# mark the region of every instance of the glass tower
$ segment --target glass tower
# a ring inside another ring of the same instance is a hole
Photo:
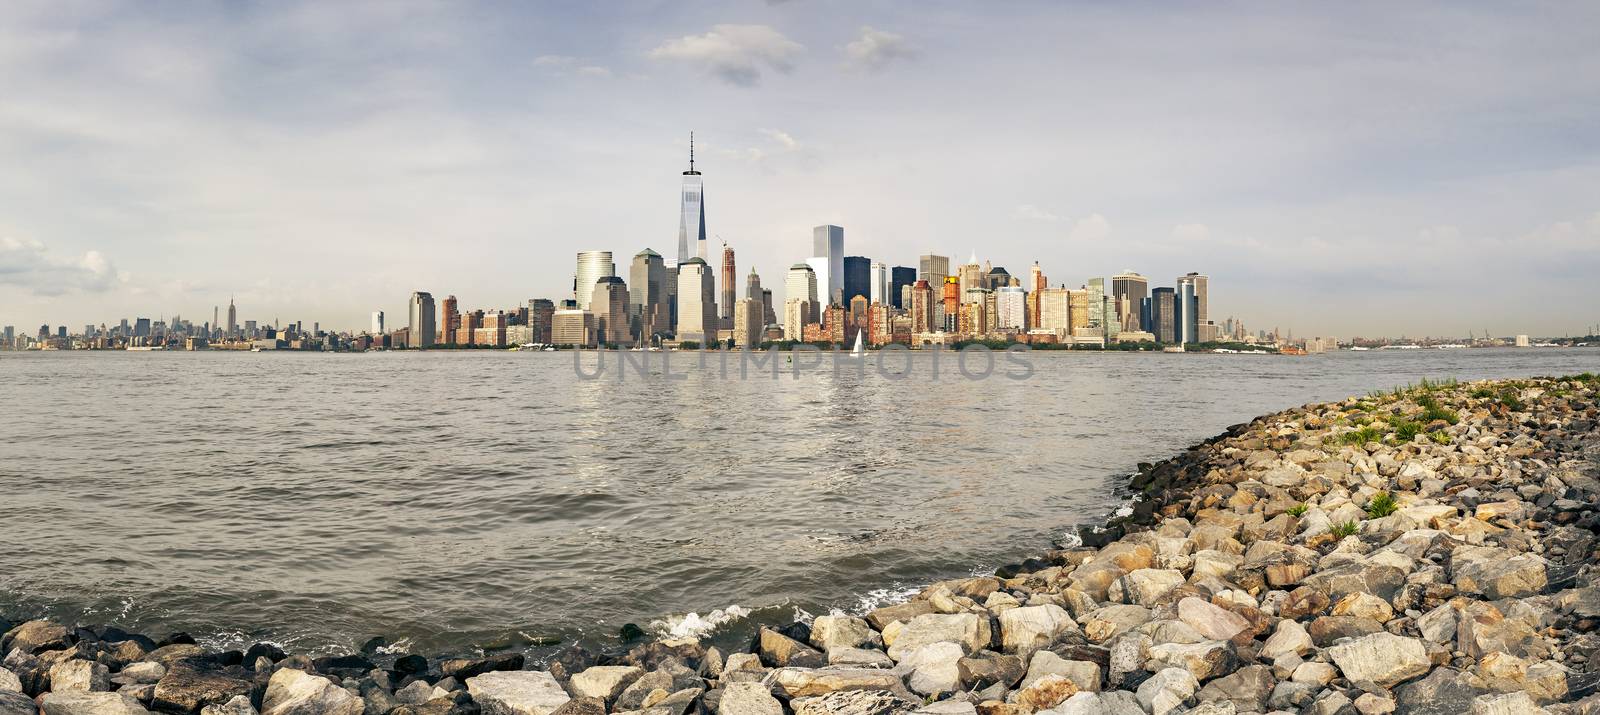
[[[691,257],[706,258],[706,235],[702,175],[695,169],[694,160],[693,133],[690,137],[690,158],[688,170],[683,172],[683,183],[681,195],[680,229],[676,259],[667,267],[675,267],[684,263]],[[690,253],[692,241],[695,253]]]

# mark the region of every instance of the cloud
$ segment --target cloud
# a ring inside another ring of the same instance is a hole
[[[7,236],[0,238],[0,286],[15,286],[30,290],[36,295],[57,296],[79,292],[104,292],[127,280],[127,275],[118,271],[112,263],[99,251],[89,250],[78,259],[68,259],[52,256],[44,244],[32,239],[20,239]]]
[[[1032,221],[1057,222],[1061,220],[1061,217],[1037,206],[1032,204],[1023,204],[1016,207],[1013,212],[1013,217],[1019,219]]]
[[[1185,242],[1201,242],[1208,241],[1211,237],[1211,231],[1206,225],[1194,223],[1176,225],[1172,230],[1171,234],[1174,239]]]
[[[532,63],[536,67],[542,68],[554,74],[563,75],[576,75],[589,77],[610,78],[613,74],[609,68],[600,65],[587,63],[581,58],[564,55],[542,55],[535,58]]]
[[[1068,240],[1074,242],[1088,242],[1092,243],[1102,241],[1108,238],[1111,232],[1111,227],[1108,221],[1101,214],[1095,213],[1087,217],[1076,221],[1069,231]]]
[[[760,132],[768,136],[781,145],[787,150],[792,151],[800,148],[800,143],[791,135],[787,132],[775,129],[761,129]]]
[[[895,61],[915,58],[919,53],[917,49],[909,44],[902,35],[875,29],[869,26],[863,26],[860,31],[860,37],[846,45],[847,66],[857,70],[870,71],[880,71]]]
[[[649,55],[652,59],[684,62],[697,67],[715,77],[735,86],[749,87],[759,84],[763,68],[786,74],[793,70],[794,59],[805,50],[802,45],[789,39],[770,26],[719,24],[703,35],[688,36],[668,41],[651,51]]]

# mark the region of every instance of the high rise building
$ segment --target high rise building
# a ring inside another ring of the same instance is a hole
[[[615,275],[615,265],[610,251],[590,250],[577,253],[577,270],[574,280],[574,297],[580,309],[589,310],[588,302],[592,296],[595,283],[601,278]]]
[[[1096,277],[1089,280],[1087,285],[1088,295],[1089,325],[1100,330],[1099,334],[1108,344],[1120,333],[1120,325],[1111,295],[1106,291],[1105,279]]]
[[[933,290],[929,282],[924,279],[919,279],[913,283],[911,290],[909,311],[911,315],[912,323],[911,330],[914,335],[938,331],[940,328],[935,321],[934,308],[935,300]]]
[[[441,303],[441,342],[448,345],[459,344],[473,344],[473,335],[460,335],[461,323],[461,316],[459,312],[457,298],[453,295],[449,295]]]
[[[813,228],[813,258],[824,259],[819,263],[808,262],[816,272],[819,292],[818,301],[823,305],[837,304],[843,305],[847,299],[844,295],[844,228],[834,225],[823,225]]]
[[[593,315],[589,311],[579,308],[576,300],[564,300],[559,308],[553,311],[551,319],[551,337],[548,343],[556,345],[570,345],[578,347],[594,347],[595,341]]]
[[[969,291],[984,287],[984,269],[978,263],[974,252],[968,264],[961,265],[957,273],[959,288],[958,293],[964,302]]]
[[[993,290],[997,290],[998,288],[1010,286],[1018,282],[1002,267],[996,267],[990,268],[986,267],[985,272],[984,287]]]
[[[691,131],[689,154],[689,168],[684,172],[680,208],[680,227],[677,254],[667,267],[675,267],[684,263],[692,257],[706,258],[706,233],[702,177],[695,167],[693,135]]]
[[[855,296],[861,296],[870,303],[871,293],[871,260],[861,256],[846,256],[843,261],[843,299],[845,305],[849,305]]]
[[[598,343],[620,346],[632,346],[632,341],[629,302],[629,291],[622,279],[614,276],[606,276],[596,281],[589,304]]]
[[[16,335],[14,326],[8,325],[3,328],[3,345],[0,346],[6,349],[14,349],[15,345]]]
[[[1000,330],[1022,331],[1027,328],[1025,290],[1020,286],[1004,286],[995,290],[995,296],[997,316],[995,327]]]
[[[227,315],[227,337],[234,338],[238,336],[237,311],[233,298],[230,296],[230,303]]]
[[[1046,288],[1035,291],[1033,295],[1037,297],[1038,317],[1033,327],[1037,329],[1051,331],[1057,339],[1071,336],[1072,327],[1071,291],[1064,288]]]
[[[889,291],[890,299],[889,304],[898,309],[906,309],[908,305],[906,300],[909,296],[908,288],[913,285],[918,278],[916,269],[906,266],[895,266],[890,269],[890,287]]]
[[[715,313],[714,280],[710,268],[702,258],[694,257],[678,267],[678,323],[676,336],[679,341],[692,341],[704,345],[716,340],[717,322]]]
[[[1148,296],[1148,282],[1147,278],[1131,270],[1112,276],[1112,299],[1119,325],[1124,331],[1143,331],[1149,329],[1140,318],[1141,307]]]
[[[814,303],[818,302],[819,279],[812,267],[805,263],[798,263],[791,266],[786,276],[785,293],[786,302],[790,300],[802,300]]]
[[[960,281],[958,276],[948,275],[943,278],[941,301],[943,319],[941,329],[948,332],[955,331],[959,323],[960,308],[961,302]]]
[[[409,321],[409,343],[411,347],[422,348],[431,347],[435,341],[435,307],[434,300],[430,293],[418,291],[413,293],[410,300]]]
[[[926,254],[919,257],[919,263],[917,278],[928,282],[930,286],[940,286],[946,276],[950,275],[950,259],[945,256]]]
[[[542,344],[552,344],[552,321],[555,310],[555,306],[553,302],[547,299],[529,299],[528,304],[528,323],[531,330],[530,342]]]
[[[380,310],[372,313],[371,318],[370,335],[379,336],[383,335],[385,331],[384,320],[384,312]]]
[[[778,324],[777,322],[771,289],[762,288],[762,298],[763,316],[762,320],[764,328]]]
[[[882,262],[871,262],[869,270],[869,302],[884,305],[890,305],[894,302],[889,293],[888,266]]]
[[[736,293],[736,279],[735,256],[732,248],[724,244],[723,249],[721,269],[721,299],[719,303],[719,318],[725,323],[731,325]]]
[[[732,338],[736,347],[757,347],[764,339],[764,327],[761,317],[763,309],[759,300],[747,298],[736,301],[732,325]]]
[[[757,320],[761,320],[766,311],[765,298],[766,293],[761,284],[760,278],[756,271],[752,268],[747,277],[744,295],[744,299],[757,301]],[[762,326],[765,327],[766,323],[762,321]]]
[[[1174,313],[1175,319],[1175,342],[1182,344],[1199,342],[1199,296],[1196,283],[1192,278],[1193,274],[1177,278]]]
[[[1171,344],[1177,344],[1177,331],[1176,300],[1174,288],[1164,286],[1153,289],[1149,301],[1150,305],[1149,316],[1150,324],[1149,331],[1154,335],[1157,342]]]
[[[1194,321],[1197,325],[1209,322],[1208,303],[1208,276],[1194,272],[1190,272],[1179,279],[1180,284],[1186,281],[1194,286],[1193,291],[1195,296]]]
[[[670,332],[670,309],[665,301],[664,283],[666,279],[666,270],[662,256],[648,248],[635,255],[630,269],[629,284],[630,313],[633,318],[633,334],[640,344],[649,343],[654,335]]]

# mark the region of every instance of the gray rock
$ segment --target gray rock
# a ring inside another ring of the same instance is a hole
[[[1524,691],[1511,693],[1482,695],[1475,698],[1471,706],[1470,715],[1544,715],[1546,711],[1538,706]]]
[[[1266,640],[1258,654],[1263,659],[1272,660],[1286,654],[1304,655],[1312,651],[1314,647],[1311,637],[1304,627],[1294,620],[1288,618],[1279,621],[1273,635]]]
[[[971,702],[947,700],[928,705],[913,711],[913,715],[977,715],[977,710]]]
[[[1312,701],[1319,690],[1318,686],[1311,685],[1289,681],[1285,681],[1277,684],[1268,698],[1266,706],[1274,710],[1282,710],[1297,711]]]
[[[927,696],[933,696],[960,690],[962,681],[958,664],[964,654],[962,647],[956,643],[942,642],[924,646],[909,654],[896,666],[896,672],[905,675],[907,684],[913,692]]]
[[[484,715],[548,715],[571,699],[552,674],[541,671],[493,671],[466,679],[466,686],[475,703],[480,706]]]
[[[1200,682],[1231,673],[1237,664],[1235,650],[1231,643],[1220,641],[1208,641],[1197,644],[1160,644],[1149,647],[1149,658],[1144,669],[1154,672],[1167,668],[1176,667],[1185,669]]]
[[[70,690],[100,692],[109,690],[109,672],[105,665],[95,662],[78,659],[69,659],[57,663],[50,668],[51,691],[66,691]]]
[[[1197,597],[1187,597],[1178,602],[1178,616],[1181,621],[1209,640],[1227,641],[1248,628],[1250,624],[1241,616]]]
[[[1432,665],[1425,647],[1419,639],[1399,636],[1385,632],[1364,636],[1329,647],[1325,650],[1346,678],[1359,687],[1370,691],[1370,683],[1383,688],[1389,688],[1405,680],[1427,673]]]
[[[859,691],[839,691],[812,697],[797,698],[790,703],[795,715],[907,715],[917,706],[912,701],[887,692]],[[718,715],[736,715],[736,713],[719,711]]]
[[[1451,555],[1451,569],[1452,583],[1462,592],[1481,595],[1490,600],[1525,597],[1539,594],[1548,582],[1545,560],[1535,554],[1519,553],[1504,548],[1463,546],[1454,550]]]
[[[1147,568],[1131,571],[1111,584],[1108,589],[1108,596],[1110,600],[1144,606],[1158,605],[1167,594],[1186,580],[1182,572],[1174,569],[1160,569]]]
[[[152,692],[152,707],[157,710],[193,713],[210,704],[224,704],[237,695],[249,695],[252,686],[251,682],[216,669],[197,665],[182,659],[171,660],[164,675],[155,685]]]
[[[766,687],[756,683],[732,683],[725,688],[717,709],[718,715],[784,715],[782,704],[772,696]]]
[[[1035,653],[1029,663],[1027,672],[1021,683],[1024,687],[1047,675],[1061,675],[1069,679],[1079,691],[1099,691],[1101,682],[1101,670],[1098,664],[1088,661],[1068,660],[1051,651],[1040,651]]]
[[[825,652],[838,648],[866,648],[881,649],[883,645],[882,637],[864,619],[846,616],[818,616],[812,623],[810,637],[811,645]]]
[[[394,699],[401,704],[420,704],[441,697],[448,697],[448,692],[431,684],[424,680],[419,679],[394,692]]]
[[[133,698],[117,693],[76,691],[46,693],[39,698],[39,710],[42,715],[149,715],[149,711]]]
[[[38,709],[34,701],[20,691],[0,690],[0,715],[38,715]]]
[[[643,669],[636,666],[594,666],[572,676],[568,684],[568,689],[574,698],[589,697],[598,698],[607,702],[614,702],[621,693],[644,673]]]
[[[21,682],[17,675],[9,669],[4,668],[0,668],[0,692],[22,692],[23,690]]]
[[[1078,628],[1067,611],[1059,606],[1051,604],[1047,605],[1014,608],[1001,613],[999,617],[1003,649],[1007,652],[1016,654],[1025,658],[1038,650],[1050,647],[1066,633],[1078,633]]]
[[[72,642],[69,632],[64,626],[46,620],[36,620],[26,622],[14,627],[0,638],[0,652],[9,653],[14,649],[30,654],[42,651],[62,649],[69,647]]]
[[[363,715],[364,705],[361,699],[335,684],[327,678],[291,668],[282,668],[271,675],[262,699],[262,715]]]
[[[1019,656],[1002,654],[987,650],[983,650],[957,660],[957,666],[961,682],[969,689],[982,689],[998,683],[1008,689],[1017,684],[1025,674],[1024,662]]]
[[[1321,692],[1306,710],[1306,715],[1358,715],[1350,698],[1340,691],[1333,689],[1329,689]]]
[[[1267,698],[1271,695],[1276,683],[1269,666],[1253,665],[1244,667],[1229,675],[1209,682],[1199,692],[1197,696],[1201,702],[1228,701],[1240,712],[1260,712]]]
[[[256,710],[247,696],[240,695],[233,698],[226,703],[209,705],[205,706],[201,711],[200,715],[258,715]]]
[[[831,649],[827,652],[828,666],[890,668],[894,667],[894,662],[884,651],[871,649],[841,647]]]
[[[910,653],[924,646],[940,642],[952,642],[960,644],[966,653],[971,653],[988,646],[992,638],[989,619],[970,613],[955,614],[927,614],[917,616],[905,624],[894,637],[894,641],[887,651],[889,656],[898,662]]]
[[[1167,715],[1182,708],[1189,699],[1193,697],[1198,687],[1198,682],[1191,672],[1185,669],[1176,667],[1161,669],[1139,686],[1136,695],[1138,702],[1148,715]]]
[[[1482,681],[1474,676],[1449,667],[1441,667],[1435,669],[1424,678],[1401,686],[1395,691],[1396,701],[1396,714],[1401,715],[1461,715],[1468,712],[1474,699],[1485,692]]]
[[[766,683],[786,698],[818,696],[841,691],[866,690],[883,690],[904,696],[909,696],[900,677],[891,671],[875,669],[827,669],[781,668],[773,671],[766,677]]]

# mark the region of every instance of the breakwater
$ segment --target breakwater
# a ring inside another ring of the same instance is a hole
[[[194,712],[277,715],[293,713],[604,713],[780,715],[900,715],[910,713],[1150,715],[1298,712],[1317,715],[1594,713],[1598,710],[1600,593],[1593,564],[1600,498],[1597,380],[1586,377],[1426,385],[1279,412],[1234,428],[1163,463],[1143,466],[1130,487],[1139,497],[1105,526],[1084,531],[1080,540],[984,576],[934,584],[907,601],[859,614],[834,614],[753,633],[749,646],[730,653],[694,640],[658,641],[600,654],[571,647],[533,671],[519,654],[447,659],[392,653],[375,641],[358,654],[311,659],[262,643],[243,651],[213,652],[180,635],[155,639],[110,628],[74,627],[39,620],[6,627],[0,713]]]

